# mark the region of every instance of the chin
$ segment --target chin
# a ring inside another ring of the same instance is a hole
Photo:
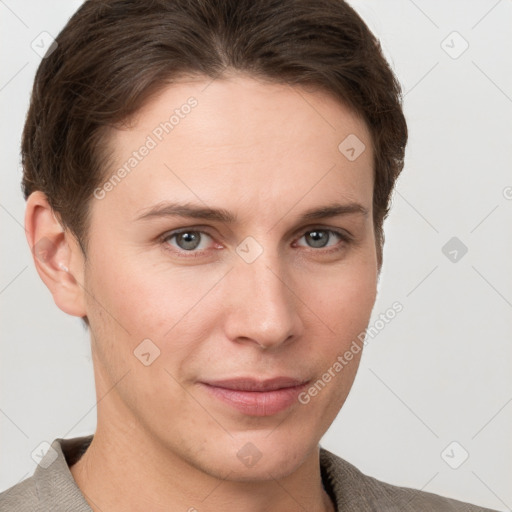
[[[238,482],[247,482],[266,481],[284,478],[296,471],[317,446],[313,444],[311,448],[301,440],[290,437],[285,445],[280,438],[271,439],[271,435],[266,438],[257,436],[253,437],[246,435],[241,439],[230,439],[229,446],[218,446],[198,454],[202,460],[198,460],[201,469],[212,476]]]

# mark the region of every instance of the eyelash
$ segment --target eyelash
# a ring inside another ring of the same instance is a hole
[[[185,258],[195,258],[203,256],[209,249],[187,251],[183,250],[171,249],[167,242],[173,238],[180,234],[189,232],[198,233],[202,235],[206,235],[212,239],[213,238],[208,232],[193,228],[184,228],[182,229],[166,233],[160,237],[164,250],[168,251],[175,255]],[[345,245],[352,243],[353,237],[345,231],[340,231],[330,228],[326,228],[318,226],[305,230],[298,240],[307,234],[316,231],[323,231],[332,234],[337,235],[340,239],[342,243],[336,245],[327,249],[310,247],[305,249],[319,253],[328,254],[341,251]]]

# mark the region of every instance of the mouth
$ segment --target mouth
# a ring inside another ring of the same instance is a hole
[[[264,380],[249,378],[242,378],[203,382],[199,383],[210,396],[249,416],[271,416],[287,409],[297,402],[298,396],[307,386],[309,381],[287,377],[277,377],[272,379]]]

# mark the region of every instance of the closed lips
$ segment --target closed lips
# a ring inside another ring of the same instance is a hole
[[[298,379],[287,377],[278,377],[262,381],[254,379],[246,378],[211,381],[204,382],[204,384],[220,388],[243,391],[262,392],[294,387],[300,386],[306,383],[307,381],[303,379]]]
[[[263,381],[243,378],[207,382],[201,383],[210,396],[216,399],[243,414],[251,416],[270,416],[287,409],[298,402],[298,396],[301,390],[306,386],[308,381],[286,377],[280,377]]]

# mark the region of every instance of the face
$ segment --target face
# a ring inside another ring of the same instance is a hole
[[[137,443],[147,443],[212,475],[242,480],[284,476],[295,469],[310,455],[344,403],[355,376],[361,354],[360,350],[340,369],[335,364],[367,326],[376,296],[377,262],[372,213],[373,171],[370,135],[364,123],[341,104],[322,92],[260,82],[242,75],[214,81],[199,78],[171,85],[142,108],[129,128],[114,130],[109,140],[114,162],[92,201],[89,246],[84,278],[86,311],[90,324],[98,396],[106,396],[98,405],[98,429],[126,432]],[[358,138],[355,160],[337,147],[349,136]]]

